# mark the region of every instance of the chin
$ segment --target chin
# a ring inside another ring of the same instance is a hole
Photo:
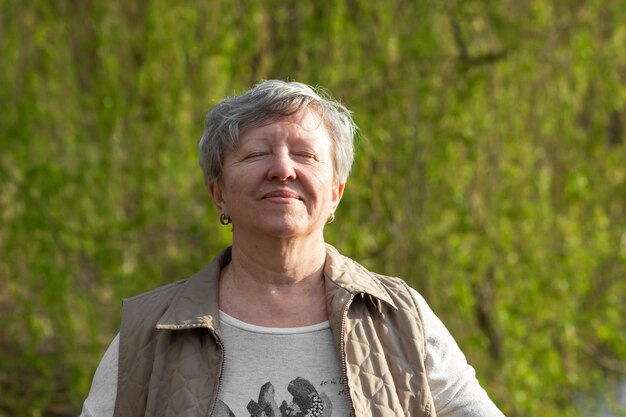
[[[268,229],[261,233],[269,237],[282,238],[294,238],[304,234],[302,232],[289,227],[275,227]]]
[[[261,228],[260,233],[269,236],[279,238],[292,238],[303,237],[309,235],[311,231],[310,227],[305,227],[305,225],[299,224],[295,224],[291,222],[273,222],[268,224],[262,225],[258,225],[262,227]]]

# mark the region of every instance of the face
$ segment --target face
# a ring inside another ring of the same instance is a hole
[[[209,184],[209,190],[220,211],[232,219],[234,236],[252,236],[265,235],[284,238],[304,236],[322,236],[323,228],[329,217],[335,210],[343,193],[344,185],[335,182],[334,177],[331,140],[316,111],[306,109],[294,115],[283,118],[265,126],[249,129],[241,134],[239,148],[224,155],[222,178],[218,182]]]

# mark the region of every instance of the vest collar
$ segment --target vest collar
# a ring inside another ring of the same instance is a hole
[[[352,259],[342,255],[333,246],[326,244],[327,253],[324,271],[325,277],[332,283],[353,295],[361,294],[363,297],[368,296],[384,302],[389,305],[395,310],[398,309],[389,294],[376,277],[376,274],[371,272],[361,265]],[[327,286],[326,290],[328,299],[332,290],[327,281]]]
[[[202,327],[214,330],[219,327],[219,313],[218,300],[219,278],[221,269],[231,261],[231,247],[224,250],[215,257],[212,262],[182,284],[180,290],[174,297],[171,303],[156,325],[157,329],[177,330]],[[326,244],[327,254],[324,269],[324,274],[327,280],[326,287],[327,299],[334,298],[338,289],[353,295],[361,294],[363,296],[367,295],[384,302],[396,310],[398,310],[388,293],[371,272],[353,260],[342,255],[333,246]]]

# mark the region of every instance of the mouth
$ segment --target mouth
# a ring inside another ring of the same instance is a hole
[[[280,202],[285,203],[292,202],[295,200],[299,201],[302,200],[298,193],[288,190],[275,190],[264,194],[262,198],[268,200],[276,202]]]

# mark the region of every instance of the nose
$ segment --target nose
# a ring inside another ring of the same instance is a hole
[[[296,173],[294,163],[288,152],[281,152],[274,154],[267,175],[269,180],[288,181],[296,179]]]

